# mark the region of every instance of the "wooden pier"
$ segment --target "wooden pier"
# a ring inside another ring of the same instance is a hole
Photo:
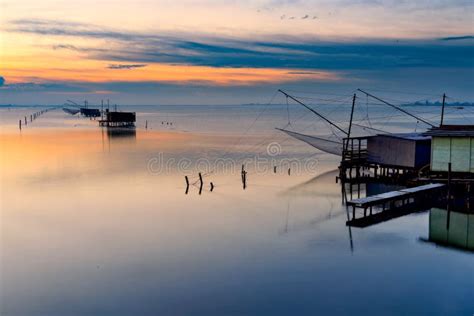
[[[403,189],[352,200],[347,202],[347,206],[352,206],[352,218],[345,223],[349,226],[364,227],[406,214],[407,210],[409,212],[412,206],[417,206],[417,199],[423,199],[423,201],[432,201],[433,194],[446,187],[446,184],[434,183]],[[363,209],[363,217],[356,218],[356,208],[360,208]],[[380,212],[373,212],[375,207],[381,208]]]

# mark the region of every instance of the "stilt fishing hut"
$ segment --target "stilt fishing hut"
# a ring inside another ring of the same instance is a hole
[[[430,129],[424,135],[432,137],[431,156],[431,171],[436,172],[449,172],[449,166],[451,163],[451,171],[459,174],[470,175],[471,177],[474,172],[474,125],[442,125],[442,126]]]
[[[80,108],[80,112],[82,116],[93,118],[100,117],[101,115],[101,113],[99,109],[87,108]]]
[[[100,126],[113,127],[133,127],[135,126],[136,118],[136,113],[134,112],[116,112],[118,111],[111,112],[107,110],[105,112],[105,118],[99,121]]]
[[[384,134],[368,137],[367,138],[367,161],[381,166],[412,170],[419,169],[430,164],[430,155],[431,137],[423,135],[419,133],[399,133],[397,134]]]

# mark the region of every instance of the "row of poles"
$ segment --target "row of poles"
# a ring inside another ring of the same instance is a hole
[[[248,172],[245,170],[245,166],[246,165],[242,164],[241,173],[241,178],[242,186],[244,190],[247,188],[247,176]],[[198,173],[199,177],[199,181],[198,179],[199,185],[199,195],[203,194],[202,193],[203,188],[204,184],[203,177],[201,172]],[[186,174],[185,177],[186,187],[185,194],[188,194],[190,185],[189,177]],[[214,186],[213,182],[210,182],[210,190],[208,191],[212,192],[214,190]],[[274,173],[277,173],[277,168],[275,165],[273,169]],[[291,168],[288,168],[288,175],[291,175]]]
[[[34,113],[30,115],[30,123],[31,123],[39,117],[49,111],[49,109],[45,109]],[[28,118],[26,115],[24,118],[24,122],[21,118],[19,121],[19,130],[22,130],[22,127],[28,125]]]
[[[202,174],[199,171],[199,180],[200,184],[199,189],[199,195],[203,194],[202,193],[204,183]],[[189,190],[190,184],[188,176],[185,176],[186,185],[186,189],[185,194],[188,194]],[[210,192],[212,192],[214,188],[214,186],[213,182],[210,182]]]

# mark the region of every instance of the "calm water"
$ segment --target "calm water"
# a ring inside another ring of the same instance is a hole
[[[60,110],[49,112],[19,131],[18,120],[39,108],[0,109],[1,127],[1,315],[355,315],[472,315],[474,311],[474,256],[472,252],[443,247],[427,241],[439,229],[435,226],[443,211],[423,211],[363,229],[348,228],[346,210],[341,203],[341,189],[335,182],[338,159],[289,138],[273,128],[288,125],[287,106],[264,107],[260,106],[230,107],[151,106],[134,108],[139,116],[135,132],[120,133],[98,128],[97,122],[70,116]],[[357,114],[358,119],[377,127],[389,127],[396,131],[413,131],[416,124],[380,108],[369,123],[362,108]],[[326,135],[329,129],[302,110],[291,110],[290,121],[295,130],[316,135]],[[450,110],[450,120],[458,122],[472,118],[472,109]],[[205,174],[203,192],[193,184],[185,195],[185,174],[195,183],[199,170]],[[248,171],[248,187],[243,191],[239,171],[244,160]],[[439,108],[412,108],[426,117],[436,118]],[[325,108],[339,121],[346,120],[347,113]],[[215,185],[214,192],[208,191],[211,180]]]

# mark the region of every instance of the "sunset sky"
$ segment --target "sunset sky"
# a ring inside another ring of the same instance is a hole
[[[266,102],[278,87],[314,91],[351,91],[356,88],[381,88],[397,91],[446,92],[461,100],[474,101],[473,83],[474,69],[474,2],[470,0],[443,1],[325,0],[192,1],[110,0],[104,1],[82,0],[73,1],[55,0],[0,0],[0,104],[32,104],[61,103],[68,99],[80,101],[87,99],[94,104],[107,97],[121,104],[233,104],[252,102]]]

